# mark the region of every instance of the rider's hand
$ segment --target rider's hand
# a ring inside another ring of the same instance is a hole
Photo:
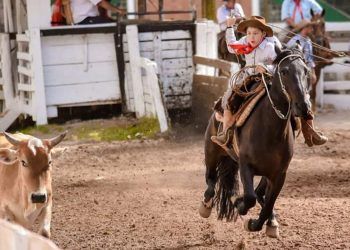
[[[227,27],[233,27],[233,26],[236,22],[236,18],[234,17],[228,17],[226,21],[226,22]]]
[[[262,74],[266,72],[266,70],[263,66],[257,65],[255,69],[256,69],[257,72]]]

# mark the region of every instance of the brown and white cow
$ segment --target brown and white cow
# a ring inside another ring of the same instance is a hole
[[[4,136],[13,147],[0,149],[0,218],[22,225],[26,228],[31,229],[35,221],[38,219],[40,228],[38,233],[44,236],[50,238],[52,199],[51,172],[52,165],[51,154],[52,148],[62,141],[67,133],[65,132],[58,136],[51,139],[43,140],[30,136],[22,134],[18,136],[8,133],[4,133]]]

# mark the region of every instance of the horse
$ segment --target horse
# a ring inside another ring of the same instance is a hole
[[[316,56],[315,61],[315,69],[316,79],[315,83],[311,85],[310,96],[311,101],[314,109],[316,108],[316,90],[317,84],[320,78],[321,71],[324,67],[334,64],[330,61],[336,56],[336,54],[326,50],[320,48],[320,47],[313,45],[313,54]],[[330,49],[330,38],[326,35],[325,24],[325,20],[324,18],[325,14],[325,10],[322,11],[321,15],[315,15],[312,9],[310,10],[312,17],[311,21],[313,24],[313,32],[310,36],[310,38],[313,43],[328,49]],[[317,57],[319,57],[325,58],[323,59]]]
[[[306,118],[311,110],[311,105],[306,93],[308,69],[304,62],[300,46],[281,50],[278,46],[274,46],[277,56],[274,62],[277,67],[272,79],[272,86],[266,90],[269,94],[261,98],[244,124],[235,130],[239,150],[237,159],[232,158],[219,146],[211,141],[211,136],[216,135],[221,124],[215,119],[215,111],[209,120],[205,135],[205,160],[206,172],[205,177],[207,186],[199,210],[200,215],[205,218],[209,217],[214,206],[216,206],[219,219],[233,220],[239,215],[246,215],[249,209],[255,206],[257,200],[262,207],[258,219],[250,219],[244,222],[246,231],[260,231],[267,219],[266,234],[271,237],[278,237],[278,224],[273,209],[276,200],[284,184],[288,167],[292,158],[295,139],[295,131],[292,127],[291,113],[296,116]],[[233,203],[231,198],[237,196],[239,184],[238,175],[239,172],[244,191],[243,196],[237,197]],[[262,176],[260,183],[254,191],[253,176]]]

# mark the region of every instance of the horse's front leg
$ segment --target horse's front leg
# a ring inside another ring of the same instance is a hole
[[[274,210],[272,210],[272,212],[270,216],[267,221],[266,226],[266,235],[273,238],[277,238],[279,235],[279,228],[278,230],[279,225],[277,220],[276,217]],[[255,192],[257,196],[257,200],[258,202],[261,206],[263,209],[265,202],[265,196],[267,188],[267,179],[266,177],[262,177],[258,185],[255,190]]]
[[[249,209],[255,206],[256,202],[256,196],[253,183],[253,179],[254,175],[252,169],[247,165],[243,166],[240,166],[240,173],[242,185],[243,185],[244,193],[243,197],[238,198],[236,199],[234,204],[236,207],[240,215],[246,215]]]
[[[249,231],[260,231],[262,228],[265,222],[268,218],[272,216],[274,204],[283,186],[285,179],[286,175],[285,173],[283,174],[267,184],[267,188],[265,196],[265,202],[263,206],[259,215],[259,218],[255,220],[253,219],[249,219],[245,224],[245,228]],[[271,224],[271,226],[275,226],[276,225]],[[274,223],[274,221],[271,221],[271,223]]]

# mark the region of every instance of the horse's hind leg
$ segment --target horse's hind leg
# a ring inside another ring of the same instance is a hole
[[[207,218],[210,216],[213,205],[213,198],[215,194],[215,187],[217,179],[217,166],[219,161],[219,157],[218,154],[207,154],[206,152],[205,158],[206,172],[205,179],[206,177],[207,188],[205,192],[204,193],[204,198],[200,206],[199,212],[202,217]]]
[[[207,188],[204,194],[204,199],[201,203],[199,210],[200,215],[205,218],[209,218],[213,205],[213,198],[215,195],[215,188],[217,180],[217,167],[219,163],[222,156],[221,149],[215,144],[211,141],[210,137],[216,134],[217,129],[214,123],[214,117],[212,116],[207,129],[205,137],[205,160],[206,172],[205,179],[206,177]]]
[[[270,216],[267,221],[266,226],[266,235],[270,237],[276,238],[279,236],[279,232],[278,228],[279,224],[278,224],[274,210],[272,210],[272,212]],[[264,197],[266,193],[267,183],[267,179],[266,177],[262,177],[258,185],[255,190],[256,196],[257,194],[257,200],[261,207],[264,207],[265,202],[265,198]]]
[[[273,208],[276,200],[283,186],[285,179],[286,175],[285,173],[268,183],[267,184],[267,188],[265,196],[265,202],[263,206],[259,215],[259,218],[256,220],[252,219],[248,220],[246,224],[246,228],[250,231],[259,231],[262,229],[263,225],[268,218],[270,218],[273,212]]]

